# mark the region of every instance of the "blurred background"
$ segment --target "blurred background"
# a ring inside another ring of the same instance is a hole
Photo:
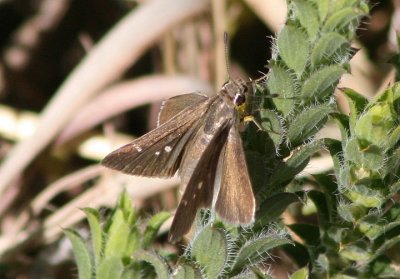
[[[163,180],[131,177],[104,169],[97,164],[107,153],[154,128],[161,102],[171,96],[198,91],[212,95],[228,78],[223,38],[224,30],[229,33],[229,63],[232,77],[259,78],[269,71],[266,66],[270,57],[275,35],[285,22],[286,4],[284,0],[253,0],[231,1],[179,0],[175,1],[159,0],[146,1],[118,0],[0,0],[0,278],[71,278],[75,273],[70,245],[62,233],[62,228],[79,227],[83,234],[87,231],[80,208],[89,206],[106,209],[113,206],[122,189],[128,189],[144,219],[161,210],[174,210],[179,200],[178,179]],[[373,11],[358,30],[359,40],[353,44],[359,51],[351,62],[352,72],[341,79],[340,87],[350,87],[370,98],[379,92],[394,80],[394,72],[387,62],[397,50],[396,32],[400,26],[400,1],[369,1]],[[308,168],[308,173],[328,170],[331,166],[330,160]],[[323,130],[324,136],[339,137],[332,124]],[[339,91],[337,96],[340,109],[346,112],[347,108]],[[286,259],[280,258],[273,263],[279,274],[279,264]],[[167,245],[165,235],[160,236],[160,245]]]

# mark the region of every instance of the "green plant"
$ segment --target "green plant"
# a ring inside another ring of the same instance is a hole
[[[391,85],[379,96],[371,101],[349,88],[342,89],[350,106],[350,115],[339,113],[333,98],[333,93],[342,75],[350,70],[349,61],[356,52],[349,45],[361,20],[369,11],[365,1],[347,0],[288,0],[288,15],[286,25],[277,36],[272,58],[268,64],[269,72],[264,82],[257,84],[254,89],[261,102],[256,115],[265,129],[262,133],[250,124],[244,136],[247,159],[259,207],[255,224],[249,228],[234,228],[218,221],[210,222],[207,214],[198,219],[196,233],[174,269],[157,254],[146,250],[154,238],[154,234],[145,242],[146,237],[138,231],[135,214],[126,219],[126,226],[132,226],[130,233],[125,237],[132,237],[130,248],[120,255],[124,260],[113,259],[121,275],[125,269],[133,270],[131,274],[144,276],[146,270],[155,276],[148,263],[152,265],[158,277],[189,278],[266,278],[270,276],[258,264],[264,261],[270,249],[278,246],[284,249],[299,267],[309,266],[292,274],[292,278],[393,278],[400,277],[396,263],[396,252],[398,248],[400,223],[399,205],[393,198],[399,190],[400,138],[399,117],[400,88],[398,83]],[[334,161],[335,176],[328,174],[315,175],[307,180],[314,185],[313,189],[306,192],[293,186],[292,192],[287,186],[304,167],[315,153],[327,148]],[[292,242],[281,224],[274,223],[288,206],[302,199],[307,200],[307,204],[312,204],[318,219],[318,224],[296,223],[288,226],[302,242]],[[93,256],[83,248],[84,242],[74,233],[67,231],[74,243],[74,248],[88,264],[78,269],[89,276],[98,275],[97,269],[102,253],[96,252],[99,256]],[[342,140],[325,139],[315,140],[314,136],[329,119],[334,120],[341,130]],[[271,94],[278,94],[280,98],[266,98]],[[98,246],[107,247],[101,240],[97,239]],[[95,216],[91,210],[86,210],[88,217]],[[108,234],[109,225],[104,228],[104,235]],[[100,227],[91,225],[92,235],[94,228]],[[110,222],[117,217],[116,212]]]
[[[152,252],[145,252],[144,249],[148,248],[153,241],[164,221],[170,217],[170,213],[162,212],[155,215],[147,222],[144,232],[140,231],[138,227],[138,218],[136,210],[132,206],[132,202],[128,194],[124,192],[119,199],[118,204],[106,222],[102,226],[100,215],[97,210],[90,208],[83,209],[89,224],[90,230],[91,246],[88,247],[85,240],[75,231],[70,229],[65,230],[65,233],[72,243],[75,256],[78,268],[79,278],[136,278],[140,275],[152,274],[152,270],[149,265],[142,261],[136,261],[135,258],[148,259],[149,262],[153,264],[158,275],[162,278],[164,270],[162,260],[156,256],[152,257]]]
[[[292,243],[281,230],[271,230],[256,235],[248,231],[235,228],[226,229],[222,223],[199,222],[198,232],[189,245],[175,267],[170,267],[166,261],[174,259],[173,255],[165,250],[158,253],[152,251],[150,245],[154,240],[160,227],[170,214],[162,212],[152,217],[148,222],[144,231],[140,231],[136,212],[132,206],[132,202],[127,193],[122,193],[116,208],[105,224],[101,225],[99,212],[91,208],[84,209],[90,227],[91,247],[86,246],[86,241],[74,230],[65,230],[66,234],[72,243],[78,268],[79,278],[199,278],[214,278],[225,276],[240,278],[270,278],[255,266],[264,260],[269,250],[280,245]]]

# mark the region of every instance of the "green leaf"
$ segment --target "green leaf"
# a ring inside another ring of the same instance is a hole
[[[400,126],[397,127],[393,129],[395,130],[391,131],[391,132],[385,146],[385,149],[388,150],[396,146],[397,142],[398,144],[400,140]]]
[[[296,174],[302,171],[307,165],[311,156],[321,150],[322,146],[321,142],[314,142],[314,143],[302,146],[302,147],[294,151],[291,157],[285,162],[280,162],[276,166],[270,178],[269,183],[272,185],[286,183],[292,180]]]
[[[248,264],[256,264],[264,260],[266,252],[273,248],[286,244],[290,244],[292,242],[287,239],[280,236],[275,236],[270,235],[264,236],[250,240],[244,244],[238,253],[233,269],[233,271],[237,273],[242,271]]]
[[[157,278],[164,279],[170,278],[169,277],[169,270],[167,265],[163,259],[157,254],[153,252],[147,251],[141,249],[137,251],[136,251],[133,256],[133,260],[138,261],[144,261],[150,263],[154,268],[157,275]],[[117,278],[115,277],[108,277],[111,278]]]
[[[342,246],[341,251],[340,249],[339,253],[343,258],[348,259],[353,261],[362,262],[368,261],[374,255],[370,252],[368,252],[363,242],[358,242],[360,243],[356,243],[349,245]]]
[[[107,238],[104,252],[106,257],[129,257],[135,250],[139,248],[140,242],[138,233],[136,228],[130,226],[124,218],[124,214],[121,209],[117,209],[112,218],[111,224],[109,229],[107,233]]]
[[[337,211],[341,218],[346,221],[354,223],[366,215],[366,208],[363,206],[359,204],[351,203],[350,204],[340,203],[337,208]]]
[[[122,259],[118,257],[108,257],[110,258],[103,259],[100,263],[97,269],[96,279],[102,279],[119,278],[122,276],[124,269],[123,262],[122,264]]]
[[[92,269],[93,271],[92,262],[92,258],[86,246],[85,241],[78,233],[73,230],[67,229],[63,231],[70,241],[71,241],[76,263],[78,268],[79,279],[92,279]]]
[[[322,22],[324,21],[328,13],[330,5],[330,0],[309,0],[314,3],[314,4],[318,9],[319,18],[320,20],[318,21]]]
[[[96,266],[99,264],[102,253],[103,248],[103,233],[100,222],[100,217],[98,211],[92,208],[84,208],[83,210],[86,215],[89,224],[92,243],[94,255],[95,265]]]
[[[253,192],[256,193],[265,188],[265,184],[268,178],[265,174],[265,166],[262,164],[260,164],[260,161],[265,161],[265,159],[263,155],[254,151],[248,150],[245,151],[246,157],[247,166],[252,183]],[[275,149],[270,149],[273,150]]]
[[[297,16],[301,24],[306,30],[308,35],[312,42],[314,40],[319,30],[319,22],[318,13],[317,11],[311,3],[301,0],[295,0],[294,2],[296,6],[297,10]]]
[[[268,145],[273,146],[273,150],[282,142],[283,136],[283,129],[281,120],[278,115],[276,111],[274,111],[267,109],[262,109],[260,112],[261,121],[261,125],[264,130],[260,132],[261,131],[256,130],[256,136],[252,138],[258,138],[258,145],[264,149],[261,154],[268,156],[264,158],[270,157],[274,155],[270,148],[268,150]],[[273,144],[265,141],[271,140]],[[249,130],[251,129],[246,129]]]
[[[336,177],[339,177],[341,172],[341,162],[343,161],[342,150],[342,143],[339,141],[334,139],[326,138],[323,141],[325,146],[327,147],[333,160]]]
[[[380,147],[385,147],[387,144],[387,138],[390,133],[396,126],[395,120],[393,119],[392,112],[391,104],[383,102],[382,103],[378,103],[368,108],[368,109],[358,120],[354,129],[356,135],[358,139],[366,142],[371,143]]]
[[[268,182],[268,184],[273,185],[282,184],[286,184],[290,182],[290,181],[294,179],[295,175],[302,171],[307,165],[309,161],[309,157],[303,157],[299,156],[295,158],[302,160],[298,162],[295,162],[297,166],[296,167],[292,167],[287,164],[287,162],[281,161],[277,162],[273,170],[270,178]]]
[[[312,176],[314,179],[318,184],[322,190],[325,195],[325,197],[328,197],[328,200],[331,200],[331,202],[328,202],[329,212],[331,211],[335,204],[336,198],[335,194],[337,193],[338,189],[338,187],[336,179],[334,176],[328,175],[326,173],[322,173],[320,174],[315,174]]]
[[[328,98],[331,97],[338,82],[340,78],[346,71],[342,67],[335,65],[330,66],[321,68],[320,70],[316,71],[306,80],[304,82],[300,95],[303,100],[307,103],[314,101],[324,101]]]
[[[193,241],[192,244],[191,254],[195,259],[198,264],[203,267],[203,271],[204,271],[208,278],[217,278],[225,266],[228,256],[227,244],[227,240],[225,234],[219,229],[214,228],[210,225],[203,228]]]
[[[287,192],[282,192],[284,193],[279,193],[267,198],[260,206],[259,210],[257,211],[257,215],[256,219],[259,225],[263,226],[279,218],[289,205],[292,203],[300,201],[299,197],[295,194]]]
[[[385,172],[382,175],[382,177],[384,177],[388,174],[397,178],[398,176],[398,172],[400,165],[400,148],[395,149],[397,150],[392,151],[392,153],[385,168],[384,167]],[[391,193],[394,195],[396,191],[395,191]]]
[[[353,8],[352,7],[348,7],[348,8],[341,9],[329,16],[326,21],[325,24],[322,29],[322,32],[326,33],[334,31],[335,32],[339,32],[343,34],[346,34],[348,29],[350,29],[358,23],[358,19],[360,15],[359,13],[355,12]]]
[[[142,277],[141,277],[143,273],[140,266],[139,266],[135,263],[136,264],[132,264],[126,267],[125,268],[122,274],[118,279],[127,279],[140,278],[144,278]]]
[[[367,215],[360,220],[358,224],[358,227],[361,233],[362,233],[366,236],[371,240],[373,240],[380,236],[385,227],[385,222],[387,222],[383,220],[382,221],[380,216],[374,215]]]
[[[385,195],[381,192],[384,190],[374,189],[372,188],[361,184],[357,184],[346,192],[345,194],[354,204],[361,205],[364,207],[369,208],[380,207],[386,200]]]
[[[143,235],[142,245],[143,249],[149,247],[154,240],[162,224],[169,218],[170,218],[171,214],[167,212],[160,212],[152,217],[148,222],[145,231]]]
[[[373,255],[369,260],[369,262],[371,262],[377,258],[378,256],[382,255],[388,250],[394,246],[399,244],[400,242],[400,235],[397,236],[392,238],[386,241],[375,251]]]
[[[339,127],[341,135],[342,141],[345,142],[351,135],[350,136],[349,120],[349,116],[345,115],[341,113],[338,113],[334,112],[336,113],[331,113],[330,115],[335,121]]]
[[[273,102],[277,110],[282,113],[282,115],[286,116],[292,111],[295,100],[293,98],[295,95],[295,82],[289,72],[289,71],[283,68],[278,65],[270,64],[270,73],[268,74],[268,78],[267,87],[270,93],[275,94],[279,94],[279,98],[273,98]]]
[[[299,114],[292,122],[289,127],[287,133],[287,138],[292,147],[295,147],[301,144],[317,133],[322,127],[325,123],[329,114],[333,112],[333,108],[329,105],[320,105],[308,109]]]
[[[372,262],[372,267],[361,275],[364,278],[372,278],[370,277],[377,278],[400,278],[400,273],[397,269],[396,271],[396,266],[394,266],[389,258],[385,256],[381,256]],[[372,270],[372,275],[371,273]]]
[[[356,125],[357,120],[362,113],[365,109],[369,102],[366,98],[357,92],[351,89],[347,88],[346,87],[343,91],[345,97],[347,98],[350,109],[349,121],[351,132],[354,133],[355,123]]]
[[[389,87],[383,92],[380,94],[376,95],[370,103],[369,109],[370,108],[378,104],[384,104],[392,106],[395,100],[399,98],[400,96],[400,83],[398,82],[397,82],[390,87]]]
[[[305,68],[306,64],[308,60],[310,45],[309,39],[307,35],[299,29],[292,26],[286,25],[281,31],[278,35],[277,42],[279,52],[282,58],[286,65],[296,73],[297,77],[301,77]]]
[[[279,97],[286,98],[291,98],[295,96],[295,81],[289,71],[281,66],[272,63],[269,65],[270,71],[268,75],[268,80],[266,84],[268,91],[272,94],[279,94]],[[273,98],[276,100],[281,98]]]
[[[332,64],[337,61],[336,57],[343,58],[349,50],[350,45],[347,39],[343,36],[337,33],[331,32],[322,35],[319,39],[316,44],[313,48],[311,54],[311,63],[313,68],[317,68],[317,66],[325,64],[326,65]]]
[[[328,203],[324,194],[324,193],[318,191],[312,190],[308,192],[307,191],[307,196],[312,200],[315,205],[317,209],[318,216],[318,220],[321,227],[324,228],[330,224],[331,220],[331,215],[329,211]]]
[[[391,223],[384,225],[386,226],[381,226],[381,230],[379,234],[376,235],[375,240],[376,240],[374,244],[375,246],[379,247],[385,242],[390,239],[399,235],[400,229],[400,221],[395,221],[393,222],[389,222]]]
[[[122,210],[122,212],[124,216],[124,218],[128,225],[133,225],[136,223],[137,219],[136,211],[132,205],[132,200],[128,193],[125,190],[121,195],[119,199],[117,207]]]
[[[333,12],[338,11],[344,9],[348,7],[352,7],[359,3],[360,2],[359,0],[336,0],[331,3],[331,11]]]
[[[326,229],[327,226],[329,226],[329,222],[333,223],[332,219],[335,214],[332,213],[337,211],[336,210],[338,187],[338,183],[335,177],[324,173],[325,174],[317,174],[313,175],[314,180],[318,183],[323,192],[316,197],[312,196],[315,194],[311,194],[310,198],[312,199],[318,211],[318,218],[321,225],[321,228]]]
[[[379,171],[384,165],[385,157],[379,147],[374,145],[370,145],[365,148],[361,148],[359,144],[358,140],[353,138],[349,140],[346,144],[344,151],[344,157],[349,161],[353,162],[356,166],[356,168],[362,169],[366,171],[370,170]],[[362,176],[358,178],[363,178]]]
[[[309,277],[309,271],[307,267],[305,267],[303,268],[298,270],[292,274],[289,278],[292,279],[308,279]]]

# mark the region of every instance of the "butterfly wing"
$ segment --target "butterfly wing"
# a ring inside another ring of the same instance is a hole
[[[190,107],[193,107],[203,102],[209,98],[207,96],[196,93],[188,93],[190,94],[185,94],[172,97],[166,100],[162,103],[158,117],[157,126],[158,127],[174,117],[182,111]]]
[[[156,177],[170,177],[174,175],[179,167],[185,146],[201,125],[202,116],[207,112],[209,106],[217,97],[207,98],[193,107],[188,107],[157,128],[128,144],[114,151],[105,157],[101,163],[107,167],[127,174],[134,175]]]
[[[241,137],[236,126],[232,125],[230,128],[225,147],[222,156],[224,156],[222,162],[218,167],[221,171],[221,183],[216,202],[215,207],[216,212],[221,218],[229,223],[236,224],[249,224],[254,221],[255,205],[255,200],[253,192],[246,162],[245,154],[243,149]]]
[[[208,143],[206,148],[203,152],[187,183],[186,189],[179,205],[176,211],[169,235],[169,241],[174,242],[178,241],[185,234],[189,231],[199,208],[209,208],[211,207],[214,194],[214,184],[216,175],[216,171],[221,151],[225,143],[229,128],[225,123],[218,131]]]
[[[219,98],[211,104],[202,126],[197,132],[186,148],[179,171],[182,183],[186,188],[180,203],[175,214],[169,237],[170,241],[175,242],[188,232],[192,224],[198,209],[211,207],[214,194],[214,189],[217,167],[221,151],[226,141],[229,129],[229,125],[231,125],[232,109],[227,106],[223,99]]]

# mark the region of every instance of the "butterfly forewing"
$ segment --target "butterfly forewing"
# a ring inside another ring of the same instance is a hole
[[[160,126],[177,115],[182,111],[190,108],[200,104],[208,99],[208,97],[204,95],[196,93],[188,93],[190,94],[185,94],[172,97],[165,101],[163,103],[159,112],[157,126]]]
[[[174,175],[179,167],[182,153],[186,143],[191,137],[191,133],[196,132],[194,128],[198,127],[203,115],[207,112],[209,105],[215,98],[205,100],[194,107],[185,109],[159,127],[128,144],[116,150],[105,157],[101,163],[105,166],[128,174],[135,175],[157,177],[170,177]]]
[[[222,171],[221,176],[221,183],[215,206],[216,211],[221,218],[229,223],[236,224],[251,224],[254,220],[255,204],[255,200],[248,171],[241,138],[236,125],[230,126],[230,128],[225,147],[221,156],[223,156],[222,164],[217,168]]]

